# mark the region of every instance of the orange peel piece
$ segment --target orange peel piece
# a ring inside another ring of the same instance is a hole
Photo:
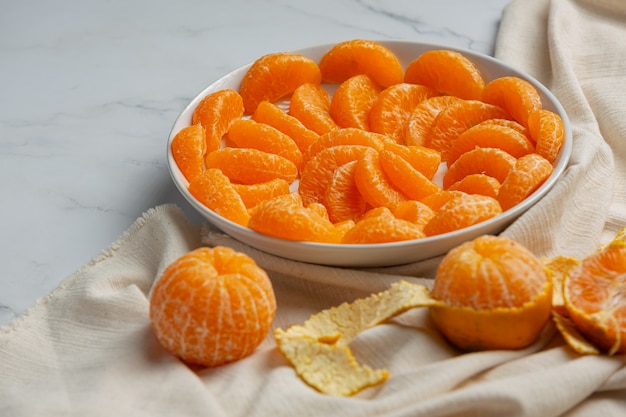
[[[351,396],[366,388],[380,384],[388,378],[389,374],[386,369],[373,369],[366,365],[359,364],[354,357],[348,345],[358,334],[412,308],[441,304],[429,297],[429,291],[425,286],[402,280],[391,285],[387,290],[324,310],[313,315],[301,325],[293,325],[286,329],[277,328],[274,333],[278,349],[294,368],[298,376],[309,385],[323,393],[336,396]]]

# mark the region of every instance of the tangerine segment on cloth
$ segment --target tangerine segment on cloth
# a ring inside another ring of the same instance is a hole
[[[470,128],[458,136],[449,150],[447,162],[448,167],[459,158],[462,154],[471,150],[477,147],[496,148],[502,149],[511,155],[516,158],[532,153],[535,149],[531,141],[521,133],[511,128],[492,123],[488,120]]]
[[[357,187],[363,197],[368,204],[373,207],[386,207],[392,210],[400,203],[409,199],[406,195],[391,183],[388,176],[383,170],[381,165],[379,153],[371,148],[366,148],[366,150],[360,157],[356,165],[354,176]]]
[[[226,147],[210,153],[206,156],[205,161],[207,168],[215,168],[219,169],[233,182],[245,184],[254,184],[268,181],[279,178],[291,183],[298,177],[298,168],[294,163],[287,159],[278,155],[250,148],[238,148]]]
[[[476,148],[463,154],[448,168],[443,177],[443,188],[447,189],[453,184],[461,180],[466,176],[472,174],[485,174],[495,178],[498,182],[502,183],[505,179],[509,172],[516,165],[516,158],[501,149],[495,148]]]
[[[403,145],[391,142],[391,143],[384,143],[384,150],[389,151],[401,157],[409,163],[414,168],[420,172],[429,179],[433,179],[439,168],[441,163],[441,157],[440,153],[429,148],[417,145]]]
[[[626,353],[626,240],[616,239],[599,251],[584,258],[581,263],[571,269],[565,278],[564,287],[564,301],[569,316],[576,328],[582,335],[602,352],[612,355]]]
[[[510,119],[510,117],[502,108],[475,100],[464,100],[452,104],[444,108],[436,117],[431,126],[426,146],[441,152],[442,161],[447,161],[448,157],[449,151],[460,134],[472,127],[488,119]]]
[[[331,181],[337,168],[349,162],[359,159],[369,148],[365,146],[355,145],[339,145],[324,149],[306,163],[302,171],[298,188],[298,192],[302,199],[305,206],[315,202],[322,202],[326,189]]]
[[[170,352],[190,364],[212,367],[239,360],[251,354],[269,334],[276,312],[276,301],[272,285],[266,272],[249,257],[230,248],[218,246],[213,248],[204,247],[191,251],[172,262],[163,272],[152,288],[150,296],[149,314],[152,327],[160,343]]]
[[[299,170],[302,167],[303,157],[302,153],[293,139],[279,130],[269,125],[249,119],[240,119],[232,124],[227,134],[227,140],[232,144],[240,148],[251,148],[284,157],[294,163]]]
[[[424,238],[425,236],[421,226],[407,220],[396,218],[388,208],[384,207],[379,207],[376,211],[376,215],[367,215],[355,223],[355,226],[346,232],[342,239],[342,243],[347,244],[367,244],[384,243],[402,241]]]
[[[435,91],[425,86],[406,83],[400,83],[389,87],[380,92],[376,100],[370,109],[368,117],[370,130],[378,133],[385,134],[392,138],[398,143],[405,144],[405,137],[408,120],[414,109],[419,103],[426,99],[437,95]]]
[[[415,168],[406,160],[399,155],[389,150],[384,150],[379,153],[380,166],[392,185],[399,190],[410,199],[415,200],[420,200],[438,191],[440,187],[434,183],[421,172]]]
[[[358,39],[354,39],[335,44],[323,55],[319,63],[323,81],[331,83],[341,83],[354,75],[367,74],[374,82],[382,87],[387,87],[402,82],[404,70],[396,55],[390,49],[375,41]]]
[[[332,96],[329,111],[332,118],[339,127],[346,128],[351,127],[366,130],[370,130],[368,118],[369,111],[379,95],[381,88],[368,76],[364,74],[361,74],[351,77],[339,85]]]
[[[188,187],[189,192],[201,203],[208,208],[223,217],[233,222],[245,227],[248,223],[250,218],[247,208],[241,197],[233,187],[228,177],[222,173],[220,169],[209,168],[201,174],[195,177],[190,183]]]
[[[230,89],[224,89],[212,93],[203,98],[197,105],[192,114],[192,124],[201,124],[205,130],[207,152],[211,152],[220,148],[222,138],[234,122],[242,118],[244,113],[244,108],[243,99],[237,91]]]
[[[384,369],[373,369],[358,362],[350,349],[350,342],[360,333],[392,318],[412,308],[429,306],[438,303],[429,297],[427,287],[405,281],[399,281],[391,285],[387,290],[324,310],[313,315],[302,324],[295,324],[286,329],[278,328],[273,332],[278,349],[295,370],[298,376],[306,383],[322,393],[335,396],[351,396],[369,387],[381,384],[388,378],[389,372]]]
[[[541,186],[553,172],[553,165],[540,155],[533,153],[522,157],[516,161],[515,165],[506,176],[499,189],[497,198],[501,205],[503,210],[507,210],[521,202],[525,199]]]
[[[205,170],[204,158],[206,151],[205,129],[199,123],[182,128],[173,138],[171,144],[171,149],[172,155],[176,164],[185,178],[190,181]]]
[[[305,154],[305,162],[314,157],[324,149],[339,145],[360,145],[370,147],[376,150],[382,150],[386,142],[390,142],[390,139],[384,135],[355,128],[341,128],[332,131],[320,136],[318,140],[308,148]]]
[[[513,76],[505,76],[490,81],[485,87],[482,95],[481,100],[487,103],[503,108],[516,121],[527,128],[528,125],[528,118],[530,114],[542,108],[542,102],[539,93],[531,83],[521,78]]]
[[[265,55],[257,59],[249,68],[242,79],[239,91],[243,100],[245,111],[249,114],[253,114],[260,102],[265,101],[275,102],[291,93],[301,85],[306,83],[319,84],[321,80],[321,72],[317,63],[304,55],[290,52],[279,52]]]
[[[404,82],[423,85],[427,86],[444,95],[451,95],[467,100],[480,100],[485,82],[479,70],[469,59],[459,52],[448,50],[432,50],[423,53],[407,66],[404,77]]]
[[[325,243],[339,243],[341,236],[339,232],[329,220],[315,211],[302,206],[302,201],[296,193],[277,197],[266,201],[259,204],[250,211],[251,215],[248,227],[256,232],[282,239],[297,241],[303,241]]]
[[[357,161],[355,160],[338,167],[334,172],[332,178],[325,191],[323,198],[323,204],[327,209],[330,221],[336,224],[348,220],[357,221],[366,211],[368,206],[356,186],[354,175]]]
[[[462,100],[454,96],[438,96],[425,99],[416,105],[408,119],[404,137],[407,145],[418,145],[423,146],[428,143],[428,137],[432,125],[436,117],[442,110],[450,105]]]
[[[478,194],[473,194],[459,193],[454,195],[438,209],[433,217],[424,228],[424,233],[428,236],[432,236],[459,230],[477,224],[490,219],[502,213],[503,211],[498,201],[494,198]]]
[[[451,185],[447,190],[454,191],[461,191],[470,194],[478,194],[488,196],[497,199],[499,190],[501,186],[500,182],[493,177],[480,173],[468,175]]]
[[[277,178],[266,182],[254,184],[232,184],[233,188],[240,196],[245,206],[249,209],[266,200],[282,195],[290,193],[290,185],[285,179]]]
[[[321,86],[317,84],[307,83],[298,87],[292,94],[289,105],[289,114],[297,119],[307,128],[321,135],[338,128],[330,113],[330,105],[331,101],[329,93]]]
[[[437,270],[431,294],[432,298],[444,304],[430,307],[431,317],[438,328],[451,343],[463,350],[506,349],[519,349],[527,346],[537,339],[550,318],[552,293],[551,277],[543,265],[527,248],[509,238],[485,235],[453,248],[443,259]]]
[[[545,109],[541,109],[531,113],[528,119],[528,126],[531,137],[536,141],[536,153],[546,158],[549,162],[554,163],[565,141],[565,137],[563,121],[558,114]]]
[[[317,141],[319,137],[317,133],[307,128],[298,119],[291,115],[275,104],[263,100],[257,107],[252,117],[255,121],[269,125],[275,128],[290,137],[296,144],[303,154],[308,149],[310,145]]]

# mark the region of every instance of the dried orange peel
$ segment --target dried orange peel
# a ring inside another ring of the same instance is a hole
[[[277,328],[274,333],[278,348],[300,377],[308,384],[322,393],[338,396],[348,396],[353,395],[368,387],[380,384],[388,378],[388,371],[384,369],[373,369],[368,366],[359,364],[354,357],[348,345],[358,334],[412,308],[433,305],[440,303],[430,298],[427,287],[402,280],[391,285],[389,289],[349,303],[344,303],[313,315],[301,325],[292,325],[287,329]]]

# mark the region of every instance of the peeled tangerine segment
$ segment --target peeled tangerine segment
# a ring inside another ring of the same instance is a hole
[[[348,396],[353,395],[368,387],[380,384],[388,378],[388,371],[384,369],[373,369],[368,366],[359,364],[354,357],[348,344],[360,333],[412,308],[439,304],[430,298],[426,287],[406,281],[398,281],[385,291],[322,311],[313,315],[301,325],[292,325],[287,329],[277,328],[274,333],[278,349],[293,367],[300,378],[309,385],[323,393],[338,396]]]

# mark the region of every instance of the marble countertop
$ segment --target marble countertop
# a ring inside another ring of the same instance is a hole
[[[37,0],[30,2],[9,1],[0,3],[0,176],[3,192],[0,222],[0,325],[7,324],[56,287],[62,280],[114,242],[144,211],[164,203],[178,204],[194,223],[202,221],[173,185],[166,164],[166,141],[172,124],[189,99],[219,77],[267,53],[356,38],[413,40],[469,49],[492,55],[501,11],[510,0],[402,0],[387,2],[371,0],[265,1],[127,1],[86,2]]]

